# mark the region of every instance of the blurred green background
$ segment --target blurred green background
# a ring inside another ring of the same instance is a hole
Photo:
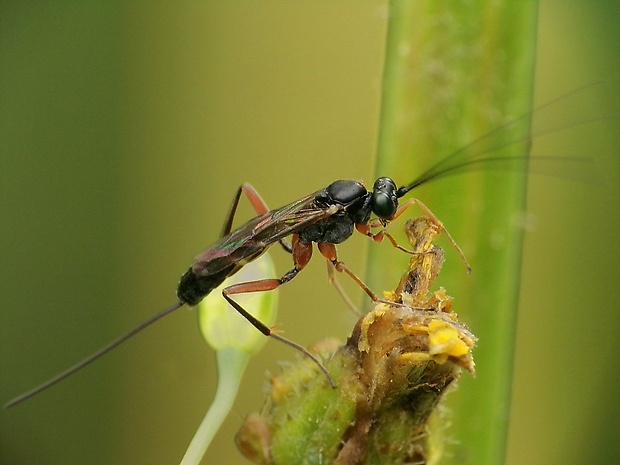
[[[372,180],[386,18],[386,2],[338,1],[330,2],[186,2],[179,4],[136,2],[0,2],[0,224],[1,244],[0,401],[5,401],[57,373],[174,301],[175,285],[195,254],[217,238],[235,188],[250,180],[272,207],[285,204],[342,177]],[[528,209],[533,224],[526,237],[508,464],[611,464],[619,462],[620,403],[615,397],[619,381],[615,334],[618,317],[620,128],[617,120],[600,120],[535,141],[535,154],[591,156],[599,163],[600,179],[588,185],[557,177],[531,177]],[[212,398],[215,382],[213,355],[199,336],[195,315],[182,309],[77,376],[13,410],[0,412],[0,460],[2,464],[149,464],[178,462]],[[608,1],[541,1],[536,97],[539,104],[596,80],[607,82],[590,90],[586,108],[580,99],[570,110],[587,115],[620,115],[620,6]],[[291,339],[306,345],[328,336],[345,337],[354,319],[326,282],[323,261],[317,260],[281,291],[279,319]],[[204,463],[245,463],[231,441],[243,415],[261,407],[267,370],[278,371],[278,361],[294,357],[288,348],[271,341],[247,371],[241,396]],[[365,240],[359,236],[340,246],[340,255],[353,270],[363,270]],[[273,256],[281,273],[290,268],[290,257],[274,248]],[[251,210],[244,206],[239,218],[250,218]],[[439,206],[430,206],[445,223]]]

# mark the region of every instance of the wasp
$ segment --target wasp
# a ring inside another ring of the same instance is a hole
[[[473,165],[511,160],[507,157],[483,156],[472,147],[493,134],[526,120],[533,114],[532,110],[487,134],[441,160],[410,183],[399,187],[390,177],[378,177],[370,191],[358,180],[336,180],[326,187],[282,207],[270,210],[257,191],[247,182],[238,188],[226,218],[220,239],[195,257],[192,265],[181,277],[177,290],[177,302],[148,319],[138,326],[80,362],[39,386],[6,403],[4,408],[10,408],[40,393],[88,365],[162,317],[185,305],[195,306],[226,279],[267,251],[272,244],[279,243],[292,257],[294,266],[281,277],[234,284],[222,290],[223,298],[264,335],[280,341],[300,351],[317,363],[333,386],[331,378],[320,361],[303,347],[273,331],[234,300],[236,294],[274,290],[296,277],[310,261],[315,243],[320,253],[327,261],[331,279],[335,270],[349,275],[374,302],[381,300],[338,258],[336,245],[346,241],[356,230],[376,242],[386,239],[395,247],[406,252],[414,253],[399,245],[384,228],[415,203],[445,235],[458,252],[470,272],[471,270],[463,252],[441,222],[419,199],[411,198],[401,204],[399,200],[416,187],[438,178],[467,170]],[[237,228],[232,230],[233,221],[242,193],[246,196],[258,215]],[[529,134],[521,141],[530,139]],[[517,157],[524,161],[528,157]]]
[[[235,294],[273,290],[292,280],[311,260],[314,244],[335,270],[346,273],[375,301],[380,300],[337,256],[336,245],[348,239],[356,230],[378,242],[386,238],[396,247],[404,250],[387,231],[372,232],[373,228],[386,225],[399,216],[412,204],[417,203],[434,222],[447,233],[437,218],[418,199],[411,199],[400,205],[398,200],[421,182],[417,181],[398,189],[391,178],[383,177],[376,179],[371,192],[358,180],[337,180],[326,187],[280,208],[270,210],[259,194],[248,182],[238,188],[225,222],[220,239],[195,257],[192,265],[181,277],[177,290],[178,301],[82,361],[36,388],[8,402],[4,408],[10,408],[36,395],[88,365],[162,317],[185,305],[195,306],[226,279],[267,251],[270,246],[279,242],[286,251],[292,254],[293,268],[280,277],[231,285],[221,290],[224,299],[262,333],[297,349],[316,362],[332,383],[331,378],[321,363],[302,346],[273,331],[234,300]],[[242,194],[246,196],[259,215],[231,231],[235,214]],[[465,261],[464,255],[454,240],[448,236]]]

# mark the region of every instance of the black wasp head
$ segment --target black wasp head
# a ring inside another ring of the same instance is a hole
[[[380,218],[386,220],[392,219],[398,207],[397,187],[393,180],[388,177],[381,177],[376,180],[373,186],[373,190],[371,198],[371,210]]]

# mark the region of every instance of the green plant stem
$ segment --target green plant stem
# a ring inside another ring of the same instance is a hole
[[[536,35],[537,1],[493,2],[486,1],[452,2],[391,0],[389,15],[377,160],[377,176],[393,176],[398,186],[410,182],[425,169],[484,134],[531,109]],[[524,168],[507,172],[480,172],[450,177],[416,189],[413,195],[421,199],[438,217],[463,249],[474,271],[469,277],[457,254],[446,247],[446,263],[441,281],[455,297],[455,309],[481,340],[476,355],[478,377],[474,380],[466,379],[448,400],[453,411],[448,435],[457,440],[441,463],[495,465],[503,463],[506,443],[522,239],[522,231],[516,218],[524,211],[526,172]],[[367,282],[372,289],[389,289],[391,279],[403,269],[402,258],[379,246],[372,246],[369,255]],[[488,141],[488,148],[506,144],[527,136],[530,121],[527,117],[512,131],[505,130]],[[525,143],[500,156],[526,156],[529,145]]]
[[[195,434],[182,460],[180,465],[198,465],[203,457],[213,438],[232,407],[235,400],[242,376],[249,359],[248,354],[231,347],[226,347],[216,351],[216,356],[218,368],[218,384],[215,397],[208,411]]]

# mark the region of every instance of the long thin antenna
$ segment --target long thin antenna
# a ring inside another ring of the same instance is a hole
[[[179,301],[151,317],[124,335],[118,338],[80,362],[76,364],[37,387],[30,390],[11,400],[4,405],[4,409],[8,409],[32,397],[49,388],[78,371],[87,366],[104,355],[130,338],[153,323],[170,313],[184,305],[184,302]]]
[[[507,130],[516,127],[541,111],[573,96],[584,92],[592,87],[603,84],[604,80],[585,85],[570,92],[538,106],[512,119],[507,121],[456,150],[442,159],[420,175],[409,184],[399,188],[397,195],[400,198],[413,189],[427,182],[444,176],[470,165],[497,160],[502,157],[484,158],[484,154],[494,153],[504,148],[518,144],[531,142],[534,138],[547,135],[592,122],[609,119],[616,119],[616,116],[607,116],[595,118],[581,119],[569,124],[534,133],[529,131],[529,124],[528,131],[514,138],[504,142],[494,141],[492,136],[502,134]],[[487,143],[491,140],[491,145],[483,148],[478,144]],[[523,161],[527,160],[529,156],[523,156]]]

